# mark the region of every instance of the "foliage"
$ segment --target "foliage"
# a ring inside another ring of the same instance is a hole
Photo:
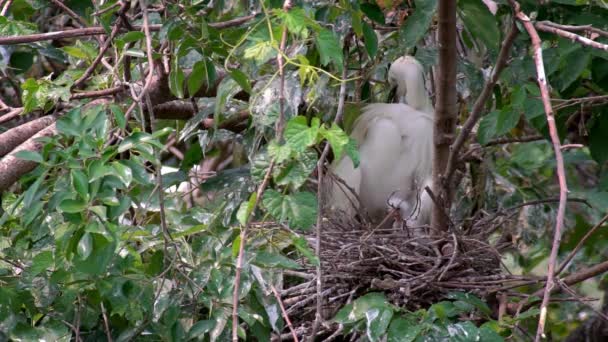
[[[168,67],[167,88],[138,103],[128,95],[144,88],[148,56],[145,33],[135,30],[119,31],[105,61],[97,66],[82,88],[74,85],[99,54],[98,41],[93,37],[1,46],[3,74],[1,98],[28,113],[64,113],[56,124],[58,135],[44,138],[42,151],[20,151],[17,157],[41,164],[3,196],[0,224],[0,340],[104,340],[109,335],[116,341],[143,340],[227,340],[230,334],[238,248],[245,247],[238,297],[239,337],[267,341],[272,333],[285,332],[285,321],[272,288],[291,281],[281,272],[321,263],[305,239],[319,215],[318,200],[310,180],[324,144],[330,144],[335,159],[347,154],[358,165],[357,145],[334,120],[340,84],[347,82],[346,123],[354,121],[360,102],[385,102],[388,92],[378,80],[386,78],[387,63],[406,52],[415,54],[428,70],[437,61],[437,47],[425,39],[436,24],[436,0],[394,1],[297,2],[286,12],[279,1],[245,1],[187,1],[149,3],[149,18],[152,25],[153,60]],[[471,162],[452,215],[457,222],[540,198],[553,197],[555,161],[547,138],[547,127],[529,47],[529,37],[521,33],[476,131],[476,141],[486,151],[479,161]],[[605,167],[608,154],[606,102],[567,100],[606,93],[608,89],[608,54],[550,34],[543,34],[545,65],[556,103],[556,121],[563,141],[585,146],[565,153],[571,197],[584,198],[595,207],[570,206],[561,254],[566,255],[608,207],[608,185]],[[344,333],[360,334],[371,341],[471,340],[496,341],[519,336],[513,325],[534,327],[536,309],[497,321],[487,302],[470,294],[452,293],[446,300],[414,312],[390,305],[382,293],[370,292],[344,306],[332,321],[345,327]],[[494,62],[510,22],[510,8],[501,1],[495,14],[482,1],[458,1],[461,48],[467,52],[457,60],[463,119],[467,116]],[[499,231],[517,244],[503,259],[517,274],[537,274],[544,266],[555,209],[551,203],[510,212]],[[0,38],[64,29],[75,21],[59,10],[33,0],[13,0],[8,16],[0,16]],[[608,10],[598,1],[555,1],[546,6],[533,1],[521,1],[523,9],[543,20],[608,29]],[[231,142],[231,166],[201,184],[199,189],[215,196],[193,206],[183,188],[203,162],[222,156],[225,141]],[[108,33],[119,20],[117,0],[100,4],[74,1],[66,2],[89,26],[100,25]],[[569,335],[584,308],[570,303],[551,310],[550,329],[556,340]],[[570,271],[604,259],[608,236],[602,231],[578,253]],[[196,108],[186,123],[142,110],[151,100],[156,107],[176,99]],[[74,99],[74,93],[110,89],[120,84],[134,85],[111,101],[100,103]],[[278,55],[285,63],[285,129],[281,137],[274,128],[281,114]],[[496,139],[517,139],[535,134],[543,136],[533,142],[497,146]],[[132,3],[130,25],[143,25],[141,8]],[[241,111],[252,114],[238,130],[230,125]],[[257,14],[241,25],[216,26],[252,13]],[[256,191],[271,167],[268,189],[257,199]],[[182,161],[167,152],[169,144],[185,150]],[[251,228],[247,241],[241,241],[240,233],[247,225]],[[285,51],[280,49],[283,30],[287,30]],[[586,294],[598,294],[596,282]]]

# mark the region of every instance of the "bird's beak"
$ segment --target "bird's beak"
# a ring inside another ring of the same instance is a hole
[[[397,86],[392,86],[389,92],[387,103],[398,103],[399,101],[399,99],[397,97]]]

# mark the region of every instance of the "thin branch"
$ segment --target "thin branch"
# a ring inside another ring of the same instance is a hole
[[[102,316],[104,325],[104,329],[106,334],[107,341],[109,342],[113,342],[113,341],[109,325],[106,310],[102,300],[100,304],[101,308]]]
[[[608,213],[594,226],[582,237],[575,247],[564,260],[561,265],[556,272],[556,276],[557,275],[561,274],[568,265],[569,263],[580,249],[581,249],[583,245],[589,237],[607,221],[608,221]]]
[[[533,26],[540,31],[552,33],[561,37],[566,38],[579,43],[583,45],[602,50],[608,51],[608,44],[599,43],[590,39],[579,35],[553,26],[549,26],[542,22],[538,22]]]
[[[81,17],[62,2],[58,0],[48,0],[58,7],[72,18],[82,27],[87,27],[87,24],[82,17]]]
[[[564,162],[561,150],[561,145],[556,126],[553,110],[551,106],[550,97],[544,67],[542,55],[542,47],[540,38],[534,26],[527,15],[521,12],[519,4],[515,0],[510,0],[517,19],[521,22],[528,33],[531,39],[534,54],[533,54],[537,72],[537,79],[545,112],[556,160],[556,165],[560,191],[560,197],[552,246],[549,261],[547,275],[547,280],[544,291],[543,299],[541,303],[538,327],[535,339],[537,342],[544,338],[544,331],[551,292],[555,286],[555,268],[562,235],[567,198],[567,184],[565,174]]]
[[[569,31],[583,31],[589,33],[593,33],[606,37],[608,37],[608,32],[594,27],[590,25],[563,25],[559,24],[549,21],[543,21],[539,22],[539,23],[550,26]]]
[[[286,311],[280,295],[277,291],[275,287],[271,284],[270,287],[275,297],[276,298],[282,313],[283,317],[285,320],[289,328],[293,338],[293,341],[298,342],[299,342],[299,340],[296,333],[294,329],[291,321]]]
[[[510,30],[501,45],[500,51],[490,77],[486,82],[479,96],[475,102],[469,116],[465,122],[460,132],[451,146],[446,168],[445,171],[445,187],[451,187],[458,160],[458,155],[465,142],[482,115],[487,100],[491,97],[494,87],[498,81],[501,73],[507,65],[507,61],[510,54],[513,43],[518,34],[518,31],[515,20],[513,20]]]
[[[16,36],[0,37],[0,45],[7,45],[31,43],[36,42],[50,40],[81,37],[96,35],[106,35],[107,33],[103,27],[99,26],[93,27],[81,28],[50,32]],[[250,15],[240,18],[238,18],[224,22],[209,23],[208,26],[213,28],[220,29],[238,26],[247,22],[255,17],[255,15]],[[157,32],[161,30],[162,25],[158,24],[156,25],[149,25],[149,30],[152,32]],[[140,31],[143,27],[140,25],[133,25],[134,30]],[[128,32],[128,30],[122,30],[119,32]]]
[[[483,144],[484,147],[496,145],[499,145],[515,143],[521,143],[537,141],[544,140],[544,136],[540,135],[530,135],[532,136],[528,136],[509,138],[498,138],[490,141],[484,145]]]

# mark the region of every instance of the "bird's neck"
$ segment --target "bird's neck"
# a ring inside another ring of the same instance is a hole
[[[424,82],[424,78],[421,74],[420,77],[407,77],[405,84],[407,90],[405,93],[404,99],[400,99],[400,101],[405,101],[405,103],[418,110],[430,114],[434,114],[434,109],[431,101],[425,88]]]

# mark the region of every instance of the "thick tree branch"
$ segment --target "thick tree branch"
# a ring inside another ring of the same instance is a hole
[[[456,78],[456,62],[457,58],[456,43],[456,0],[441,0],[438,6],[438,29],[439,63],[436,75],[436,114],[434,134],[433,179],[433,187],[439,195],[438,202],[433,207],[431,226],[438,231],[446,231],[449,227],[449,222],[444,214],[449,203],[450,194],[448,188],[444,186],[444,177],[448,159],[450,146],[452,142],[455,129],[457,109]]]
[[[45,116],[11,129],[1,134],[0,135],[0,157],[4,156],[38,132],[48,126],[55,122],[56,118],[57,117],[49,115],[50,116]]]

